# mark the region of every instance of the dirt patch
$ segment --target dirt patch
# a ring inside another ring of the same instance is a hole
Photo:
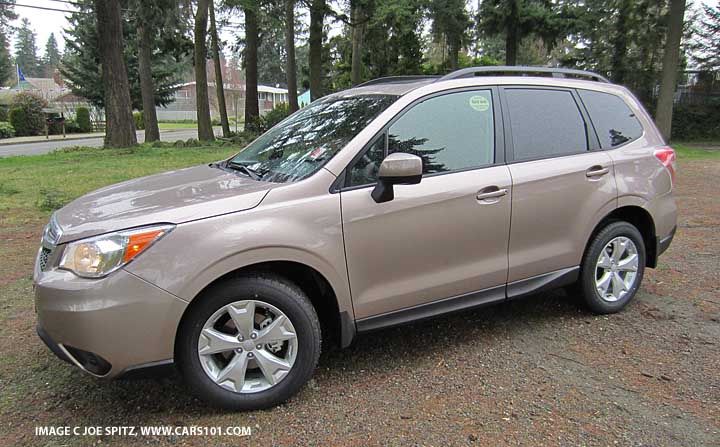
[[[641,292],[627,310],[614,316],[596,316],[578,308],[575,298],[559,291],[401,328],[391,329],[361,337],[350,350],[323,354],[315,379],[288,403],[267,411],[234,414],[214,410],[191,398],[177,377],[149,380],[102,382],[89,377],[54,358],[34,335],[30,282],[24,279],[0,288],[3,326],[9,327],[0,344],[0,445],[76,444],[171,445],[207,445],[207,438],[177,437],[139,438],[40,438],[33,436],[35,425],[153,425],[252,426],[251,444],[296,445],[599,445],[708,446],[720,444],[720,200],[715,187],[720,169],[720,161],[681,161],[676,195],[681,212],[678,235],[656,270],[647,271]],[[247,440],[219,437],[209,441],[214,445],[238,445]],[[15,244],[18,253],[33,253],[37,240]],[[26,231],[35,233],[41,226]]]

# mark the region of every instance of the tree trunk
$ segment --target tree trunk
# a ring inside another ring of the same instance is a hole
[[[364,15],[361,11],[361,7],[356,1],[351,12],[352,18],[351,18],[353,26],[352,33],[352,48],[351,71],[351,84],[356,85],[360,83],[362,79],[362,49],[364,29],[365,28]]]
[[[160,141],[160,135],[156,110],[155,97],[155,88],[151,70],[152,50],[152,34],[150,28],[145,25],[145,20],[138,20],[138,62],[140,83],[145,131],[145,142]],[[141,10],[146,7],[146,3],[141,3]],[[139,16],[144,17],[142,11]]]
[[[459,55],[461,44],[460,36],[453,35],[447,37],[448,43],[448,52],[447,61],[449,70],[453,71],[458,69],[458,63]]]
[[[506,65],[511,66],[515,66],[517,63],[517,53],[519,45],[519,14],[517,0],[511,0],[510,13],[506,30]]]
[[[119,0],[95,0],[96,20],[99,50],[102,69],[106,122],[105,145],[112,147],[128,147],[137,144],[137,140],[132,111],[132,104],[130,96],[128,76],[124,55],[124,49]]]
[[[230,129],[225,98],[224,85],[222,73],[222,61],[220,57],[218,37],[215,14],[214,0],[209,0],[209,7],[211,40],[214,65],[216,89],[218,100],[218,105],[221,121],[223,136],[226,138],[230,137]]]
[[[194,41],[194,65],[196,85],[196,100],[198,127],[198,139],[202,141],[213,141],[214,139],[210,112],[206,62],[207,56],[207,50],[206,46],[209,0],[198,0],[197,5],[197,10],[195,18]]]
[[[613,40],[613,52],[611,58],[611,78],[614,83],[622,83],[625,81],[627,57],[628,36],[626,28],[628,19],[631,12],[632,3],[631,0],[622,0],[618,13],[618,18],[616,22],[615,32],[615,36]]]
[[[656,123],[661,133],[667,142],[670,138],[671,132],[673,105],[673,98],[676,87],[678,63],[680,52],[680,46],[683,30],[684,13],[686,4],[686,0],[671,0],[669,18],[669,24],[664,53],[663,58],[663,67],[661,83],[656,114]]]
[[[295,52],[295,0],[285,0],[285,38],[287,58],[287,64],[286,69],[288,93],[288,104],[290,112],[293,113],[299,109],[298,101],[297,80],[297,72]]]
[[[244,9],[245,19],[245,32],[246,36],[245,57],[246,80],[245,103],[245,128],[251,128],[259,116],[258,89],[258,69],[257,65],[258,43],[258,22],[257,13],[253,6],[249,6]]]
[[[310,8],[309,45],[309,67],[311,100],[314,100],[322,96],[322,49],[323,27],[324,18],[326,10],[326,0],[312,0]]]

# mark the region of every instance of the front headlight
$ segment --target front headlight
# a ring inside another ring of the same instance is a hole
[[[163,237],[173,229],[174,225],[157,225],[107,234],[70,243],[66,247],[58,268],[69,270],[81,277],[98,278],[107,275],[125,265],[155,242]]]

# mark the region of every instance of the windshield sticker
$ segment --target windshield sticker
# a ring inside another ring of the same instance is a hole
[[[490,106],[489,100],[483,96],[478,95],[472,96],[469,100],[469,104],[474,110],[482,112],[489,110]]]

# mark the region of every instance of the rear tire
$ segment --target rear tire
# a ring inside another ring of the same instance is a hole
[[[642,235],[635,226],[623,221],[617,221],[609,224],[596,234],[586,250],[581,267],[580,278],[575,288],[581,295],[587,307],[592,311],[599,314],[606,314],[619,312],[633,299],[639,288],[643,277],[646,259],[646,250]]]
[[[216,285],[207,290],[182,321],[178,331],[175,355],[179,369],[192,392],[199,398],[216,407],[233,410],[256,410],[278,405],[297,393],[313,374],[321,352],[321,336],[319,320],[312,304],[300,288],[285,279],[271,275],[260,274],[234,278]],[[272,334],[267,331],[277,319],[278,324]],[[235,365],[243,365],[241,370],[229,368],[236,359]],[[251,314],[246,309],[252,309],[252,318],[243,321],[243,316]],[[271,335],[284,340],[271,342]],[[216,339],[207,335],[218,334]],[[282,363],[282,368],[274,369]]]

